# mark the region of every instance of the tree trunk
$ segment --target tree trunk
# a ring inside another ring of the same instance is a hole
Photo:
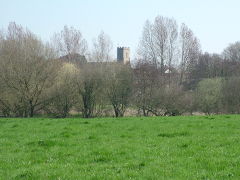
[[[32,100],[30,100],[29,103],[29,117],[33,117],[34,113],[34,106],[32,102]]]

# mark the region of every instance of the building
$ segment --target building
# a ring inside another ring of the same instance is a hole
[[[130,64],[130,48],[128,47],[118,47],[117,50],[117,62],[119,62],[125,64]]]
[[[116,60],[112,61],[87,61],[86,57],[77,53],[72,53],[74,54],[70,54],[63,56],[62,56],[58,59],[62,61],[62,62],[69,63],[73,63],[81,66],[82,65],[87,63],[94,64],[103,63],[105,64],[116,63]],[[128,65],[130,65],[130,48],[128,47],[117,47],[117,62],[121,64]]]

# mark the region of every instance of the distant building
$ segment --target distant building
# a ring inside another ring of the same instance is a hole
[[[86,57],[77,53],[72,53],[74,54],[70,54],[63,56],[59,57],[59,60],[66,63],[71,63],[75,64],[80,65],[80,66],[88,63],[89,64],[100,64],[98,63],[107,64],[116,63],[116,60],[112,61],[87,61]],[[128,65],[130,65],[130,48],[128,47],[117,47],[117,62],[121,64]]]
[[[128,47],[118,47],[117,50],[117,62],[119,62],[125,64],[130,64],[130,48]]]
[[[86,64],[87,62],[87,60],[85,56],[83,55],[81,55],[77,53],[72,53],[74,54],[70,54],[63,56],[59,57],[59,61],[60,60],[63,62],[68,63],[72,63],[80,65]]]

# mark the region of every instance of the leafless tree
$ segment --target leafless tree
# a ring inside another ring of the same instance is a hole
[[[169,34],[168,43],[168,47],[167,64],[168,76],[168,80],[169,86],[171,83],[171,76],[173,72],[172,73],[173,65],[174,61],[176,63],[177,58],[178,54],[178,48],[177,44],[178,36],[178,27],[176,21],[173,19],[172,19],[168,21],[168,26],[167,26]]]
[[[155,43],[157,54],[159,58],[160,62],[161,75],[162,74],[163,76],[164,70],[164,66],[166,62],[167,55],[168,39],[169,34],[167,25],[168,25],[169,18],[160,17],[162,16],[157,16],[155,19],[154,25],[153,27]]]
[[[127,107],[129,106],[130,102],[130,98],[132,91],[132,77],[131,70],[129,66],[118,64],[111,64],[108,68],[108,69],[106,73],[108,74],[105,76],[107,96],[110,102],[113,107],[115,114],[116,117],[123,117]]]
[[[181,85],[184,79],[184,75],[188,72],[191,71],[192,67],[194,66],[197,61],[200,54],[200,44],[198,40],[194,35],[192,31],[184,24],[182,24],[180,34],[180,51],[181,55],[180,62],[180,83]]]
[[[17,109],[22,109],[22,116],[28,116],[32,117],[34,113],[41,105],[44,99],[44,94],[46,89],[51,86],[51,81],[54,76],[55,71],[53,67],[54,62],[48,60],[54,58],[54,54],[51,53],[54,52],[45,45],[32,33],[30,31],[19,26],[14,23],[9,23],[8,30],[1,45],[0,54],[0,70],[1,74],[0,78],[5,87],[8,91],[10,93],[8,97],[17,101],[12,104],[19,107]]]
[[[75,83],[75,80],[79,74],[79,70],[76,66],[76,65],[69,63],[63,63],[60,67],[56,67],[60,69],[59,70],[57,74],[57,76],[51,88],[48,93],[49,101],[46,101],[44,108],[44,109],[48,114],[52,114],[57,117],[61,117],[63,118],[67,117],[70,111],[73,107],[77,101],[77,91],[76,93],[77,87]]]
[[[100,96],[103,89],[101,85],[103,84],[102,79],[102,69],[100,64],[94,63],[90,63],[92,64],[86,64],[81,68],[76,82],[77,86],[77,90],[80,97],[80,110],[82,111],[83,117],[88,118],[93,117],[95,112],[98,101],[99,96]]]
[[[146,61],[148,61],[143,63],[153,63],[157,68],[157,53],[155,49],[155,43],[153,33],[153,26],[149,20],[147,20],[143,28],[142,38],[141,39],[138,50],[138,54],[140,55],[140,59]]]
[[[161,74],[163,75],[166,69],[165,67],[168,66],[168,67],[172,66],[173,59],[176,58],[178,30],[176,21],[174,19],[166,18],[168,17],[157,16],[153,24],[149,21],[146,21],[145,26],[144,24],[143,32],[138,51],[141,57],[141,59],[144,59],[149,61],[153,63],[158,67],[160,65]]]
[[[95,38],[93,41],[93,61],[101,62],[106,61],[104,62],[112,60],[112,56],[111,53],[113,46],[113,44],[109,36],[102,31],[98,36],[96,40]]]
[[[225,59],[229,61],[239,61],[240,63],[240,42],[236,42],[231,44],[226,48],[225,48],[222,54],[224,58]]]
[[[56,48],[60,56],[72,55],[77,54],[84,56],[86,55],[88,47],[87,44],[87,42],[83,37],[81,32],[73,27],[64,26],[63,30],[61,32],[57,33],[55,33],[52,39],[53,46]]]
[[[141,113],[145,116],[148,116],[150,112],[151,113],[155,112],[153,104],[157,104],[152,102],[157,98],[157,97],[155,93],[158,88],[159,91],[159,72],[156,66],[147,62],[143,63],[139,62],[136,66],[134,70],[134,95],[135,103],[138,108],[139,113]]]
[[[222,93],[222,101],[224,109],[224,113],[240,113],[240,80],[239,76],[234,76],[236,77],[230,77],[224,80],[223,84]]]

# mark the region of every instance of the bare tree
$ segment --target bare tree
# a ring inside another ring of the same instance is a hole
[[[180,62],[180,84],[183,82],[184,76],[187,72],[191,71],[191,69],[197,61],[200,54],[200,44],[198,40],[194,35],[192,31],[184,24],[182,24],[180,34],[180,51],[181,55]]]
[[[177,53],[177,36],[178,38],[177,24],[175,20],[174,19],[166,18],[168,17],[157,16],[153,24],[149,21],[146,21],[145,26],[144,24],[143,32],[138,51],[141,57],[140,59],[144,59],[149,61],[155,64],[158,68],[160,64],[160,70],[162,76],[167,68],[164,67],[168,66],[168,67],[172,66],[172,63]]]
[[[129,66],[118,64],[111,64],[108,68],[107,75],[105,76],[107,96],[110,102],[113,107],[115,114],[116,117],[123,117],[127,107],[129,106],[131,93],[132,91],[132,79],[131,70]]]
[[[88,47],[87,44],[87,42],[83,37],[81,32],[73,27],[64,26],[63,30],[59,33],[55,33],[52,39],[53,45],[57,50],[59,54],[59,56],[62,56],[78,54],[84,56],[86,55]]]
[[[164,67],[167,56],[168,38],[169,34],[167,24],[168,26],[168,23],[169,19],[161,16],[157,16],[155,19],[154,26],[153,25],[154,35],[155,43],[157,54],[159,58],[160,62],[160,69],[162,76],[164,73]]]
[[[63,118],[67,117],[70,111],[73,107],[77,101],[77,91],[76,93],[77,88],[75,83],[75,79],[76,79],[79,73],[79,69],[73,64],[69,63],[64,63],[63,62],[62,67],[58,67],[59,69],[57,76],[54,82],[52,87],[49,91],[48,96],[50,101],[46,101],[44,108],[44,109],[48,114],[52,114],[57,117],[61,117]]]
[[[22,109],[22,116],[28,116],[32,117],[34,113],[41,105],[43,101],[43,97],[46,89],[51,86],[51,81],[54,76],[55,71],[53,67],[53,61],[48,60],[54,58],[54,54],[51,53],[54,52],[45,45],[32,33],[30,31],[19,26],[14,23],[9,23],[8,30],[1,46],[0,53],[0,64],[1,80],[9,91],[10,95],[8,97],[17,100],[14,102],[14,106],[20,106],[16,109]]]
[[[144,60],[149,62],[143,62],[146,63],[153,63],[157,68],[157,53],[155,49],[155,43],[153,33],[153,26],[149,20],[147,20],[143,28],[142,38],[140,42],[138,50],[138,54],[140,55],[140,59]]]
[[[223,83],[222,94],[222,101],[224,109],[224,113],[240,113],[240,78],[236,76],[237,77],[232,77],[225,79]]]
[[[79,76],[78,76],[76,84],[77,84],[77,90],[80,97],[80,110],[82,111],[83,117],[88,118],[93,117],[95,112],[98,101],[98,96],[102,94],[101,93],[103,88],[101,88],[102,82],[102,77],[100,64],[97,64],[94,63],[90,64],[85,64],[80,70]]]
[[[226,48],[225,48],[222,54],[224,58],[225,59],[229,61],[240,61],[240,42],[236,42],[231,44]]]
[[[112,60],[112,56],[111,53],[113,46],[113,44],[109,36],[102,31],[98,36],[93,42],[93,60],[99,62],[108,61]]]
[[[154,64],[146,63],[148,62],[143,63],[139,62],[134,70],[134,95],[135,103],[138,108],[139,113],[145,115],[143,116],[148,116],[150,112],[151,113],[157,112],[154,110],[156,103],[152,102],[155,101],[157,97],[156,94],[157,90],[159,90],[159,75],[158,77],[159,72],[157,68]]]
[[[172,19],[168,21],[168,27],[167,25],[169,35],[168,42],[168,58],[167,58],[168,78],[169,86],[171,82],[172,68],[173,70],[173,63],[177,58],[178,49],[177,45],[178,31],[178,27],[176,21],[173,19]]]

